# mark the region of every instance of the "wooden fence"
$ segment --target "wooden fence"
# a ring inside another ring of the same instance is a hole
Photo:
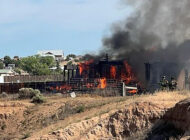
[[[63,81],[64,79],[63,75],[52,75],[36,76],[37,75],[33,76],[29,75],[23,76],[17,75],[19,76],[5,76],[4,78],[4,82],[7,83],[21,83],[36,82],[48,82],[59,81]]]

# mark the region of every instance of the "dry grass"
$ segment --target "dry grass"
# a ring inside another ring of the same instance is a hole
[[[59,129],[64,128],[70,124],[79,122],[82,120],[89,119],[95,116],[99,116],[100,117],[105,114],[110,114],[120,109],[124,108],[128,105],[135,102],[161,102],[169,107],[171,107],[181,100],[190,97],[190,92],[188,91],[162,92],[157,92],[153,94],[138,95],[123,97],[105,97],[86,95],[81,95],[74,99],[69,97],[65,98],[60,95],[47,96],[47,102],[41,105],[31,105],[26,109],[25,113],[25,119],[21,122],[26,122],[26,126],[23,126],[22,130],[28,132],[29,129],[32,137],[34,135],[37,137]],[[70,112],[64,112],[64,117],[60,117],[58,114],[60,110],[60,108],[64,110],[65,105],[69,105]],[[9,102],[18,102],[26,104],[30,102],[29,100],[24,100],[16,101],[7,101]],[[77,106],[83,106],[82,111],[76,111]],[[1,99],[1,103],[6,102],[7,100]],[[3,108],[4,112],[7,108]],[[1,112],[1,105],[0,107],[0,114]],[[26,112],[29,111],[29,113]]]
[[[64,128],[70,124],[75,123],[77,123],[83,120],[89,119],[93,117],[98,116],[100,117],[105,114],[111,114],[119,109],[125,108],[128,105],[135,102],[157,102],[165,104],[168,108],[172,107],[178,102],[186,98],[190,97],[190,92],[186,91],[164,92],[162,90],[161,92],[157,92],[153,94],[137,95],[132,96],[128,97],[109,97],[103,98],[98,96],[96,97],[86,96],[88,97],[79,97],[73,100],[72,98],[73,103],[76,103],[76,101],[81,101],[82,99],[84,103],[85,101],[85,111],[79,114],[72,114],[74,115],[68,117],[63,120],[57,122],[57,123],[50,125],[37,133],[36,136],[46,134],[54,130],[58,130],[59,129]],[[69,98],[66,99],[69,100]]]
[[[174,92],[168,91],[159,91],[161,92],[157,92],[152,96],[150,96],[146,99],[155,99],[156,97],[156,100],[161,101],[179,101],[184,99],[190,97],[190,92],[188,91],[172,91]]]

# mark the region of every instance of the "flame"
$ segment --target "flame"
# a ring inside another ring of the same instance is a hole
[[[136,79],[134,72],[133,74],[132,67],[125,61],[124,60],[124,65],[125,69],[123,71],[122,69],[121,78],[125,83],[126,84],[128,84],[132,82],[137,82],[137,77]]]
[[[91,60],[81,63],[79,63],[79,72],[81,76],[83,72],[84,71],[89,69],[89,65],[93,63],[95,61],[91,59]]]
[[[110,73],[108,74],[102,75],[103,78],[97,79],[96,78],[96,83],[92,83],[94,84],[88,82],[84,85],[85,87],[91,89],[89,88],[94,88],[105,89],[107,86],[107,78],[109,78],[120,81],[125,82],[126,85],[139,83],[138,82],[138,81],[133,71],[132,72],[132,67],[127,63],[129,62],[124,61],[123,64],[123,66],[118,66],[120,67],[115,66],[114,64],[110,65],[109,69]],[[97,78],[97,74],[98,76],[99,75],[98,70],[100,70],[96,67],[91,67],[91,64],[94,63],[94,60],[88,60],[90,61],[83,62],[78,64],[79,68],[80,77],[85,78],[89,78],[89,71],[92,68],[98,69],[94,71],[97,73],[95,73],[96,75],[95,77]],[[130,90],[129,93],[137,93],[137,90]]]
[[[54,87],[50,87],[50,90],[54,90]]]
[[[86,86],[88,88],[93,88],[95,86],[91,83],[87,83]]]
[[[104,78],[100,78],[99,81],[99,83],[98,88],[105,89],[107,85],[107,81],[105,77]]]
[[[71,86],[67,85],[61,85],[63,86],[50,87],[51,90],[61,91],[62,90],[71,90],[73,88]]]
[[[57,85],[55,89],[58,91],[59,91],[60,87],[59,89],[59,85],[58,87]]]
[[[133,94],[137,93],[137,90],[130,90],[127,92]]]
[[[84,68],[82,64],[79,64],[79,70],[81,76]]]
[[[71,86],[67,85],[62,85],[61,87],[60,85],[60,90],[71,90],[73,88]]]
[[[111,78],[116,79],[116,67],[115,66],[111,66],[110,69],[110,74]]]

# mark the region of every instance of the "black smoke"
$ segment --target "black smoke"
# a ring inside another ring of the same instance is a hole
[[[126,4],[133,6],[134,12],[124,22],[113,25],[112,35],[108,36],[103,39],[103,48],[100,54],[109,53],[109,56],[113,56],[113,59],[127,60],[137,74],[140,79],[144,81],[144,62],[162,62],[175,63],[179,64],[179,67],[184,67],[186,63],[190,60],[190,11],[189,13],[190,1],[188,0],[140,0],[125,0]]]

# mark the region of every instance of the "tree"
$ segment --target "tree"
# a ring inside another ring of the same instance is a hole
[[[21,61],[21,68],[31,74],[36,75],[47,75],[51,74],[51,72],[48,65],[47,65],[49,61],[45,59],[42,60],[42,58],[38,56],[32,56],[24,58]]]
[[[58,61],[57,61],[56,65],[57,69],[56,67],[56,73],[59,73],[59,75],[62,71],[60,67],[60,65]]]
[[[39,57],[40,59],[40,63],[46,64],[48,67],[52,67],[55,66],[55,61],[53,57],[51,56],[47,56],[45,57]]]
[[[4,66],[3,62],[0,62],[0,69],[3,69],[4,67]]]
[[[75,62],[80,62],[80,60],[78,59],[74,59]]]
[[[72,63],[74,62],[70,61],[66,64],[68,65],[72,65]]]
[[[9,56],[5,56],[4,59],[3,64],[4,62],[5,66],[8,66],[8,64],[12,64],[12,60]]]
[[[21,63],[21,61],[19,60],[12,60],[12,64],[15,64],[15,67],[20,67]]]
[[[72,60],[71,59],[68,55],[65,60],[68,61]]]
[[[72,59],[76,58],[76,55],[74,54],[69,54],[68,56],[67,54],[66,61],[70,61]]]
[[[69,54],[68,57],[75,58],[76,58],[76,55],[74,54]]]
[[[5,56],[4,59],[3,63],[4,63],[7,68],[8,64],[15,64],[15,67],[19,67],[20,65],[20,60],[15,60],[10,58],[9,56]]]
[[[21,74],[21,69],[17,68],[14,69],[14,70],[16,73]]]

